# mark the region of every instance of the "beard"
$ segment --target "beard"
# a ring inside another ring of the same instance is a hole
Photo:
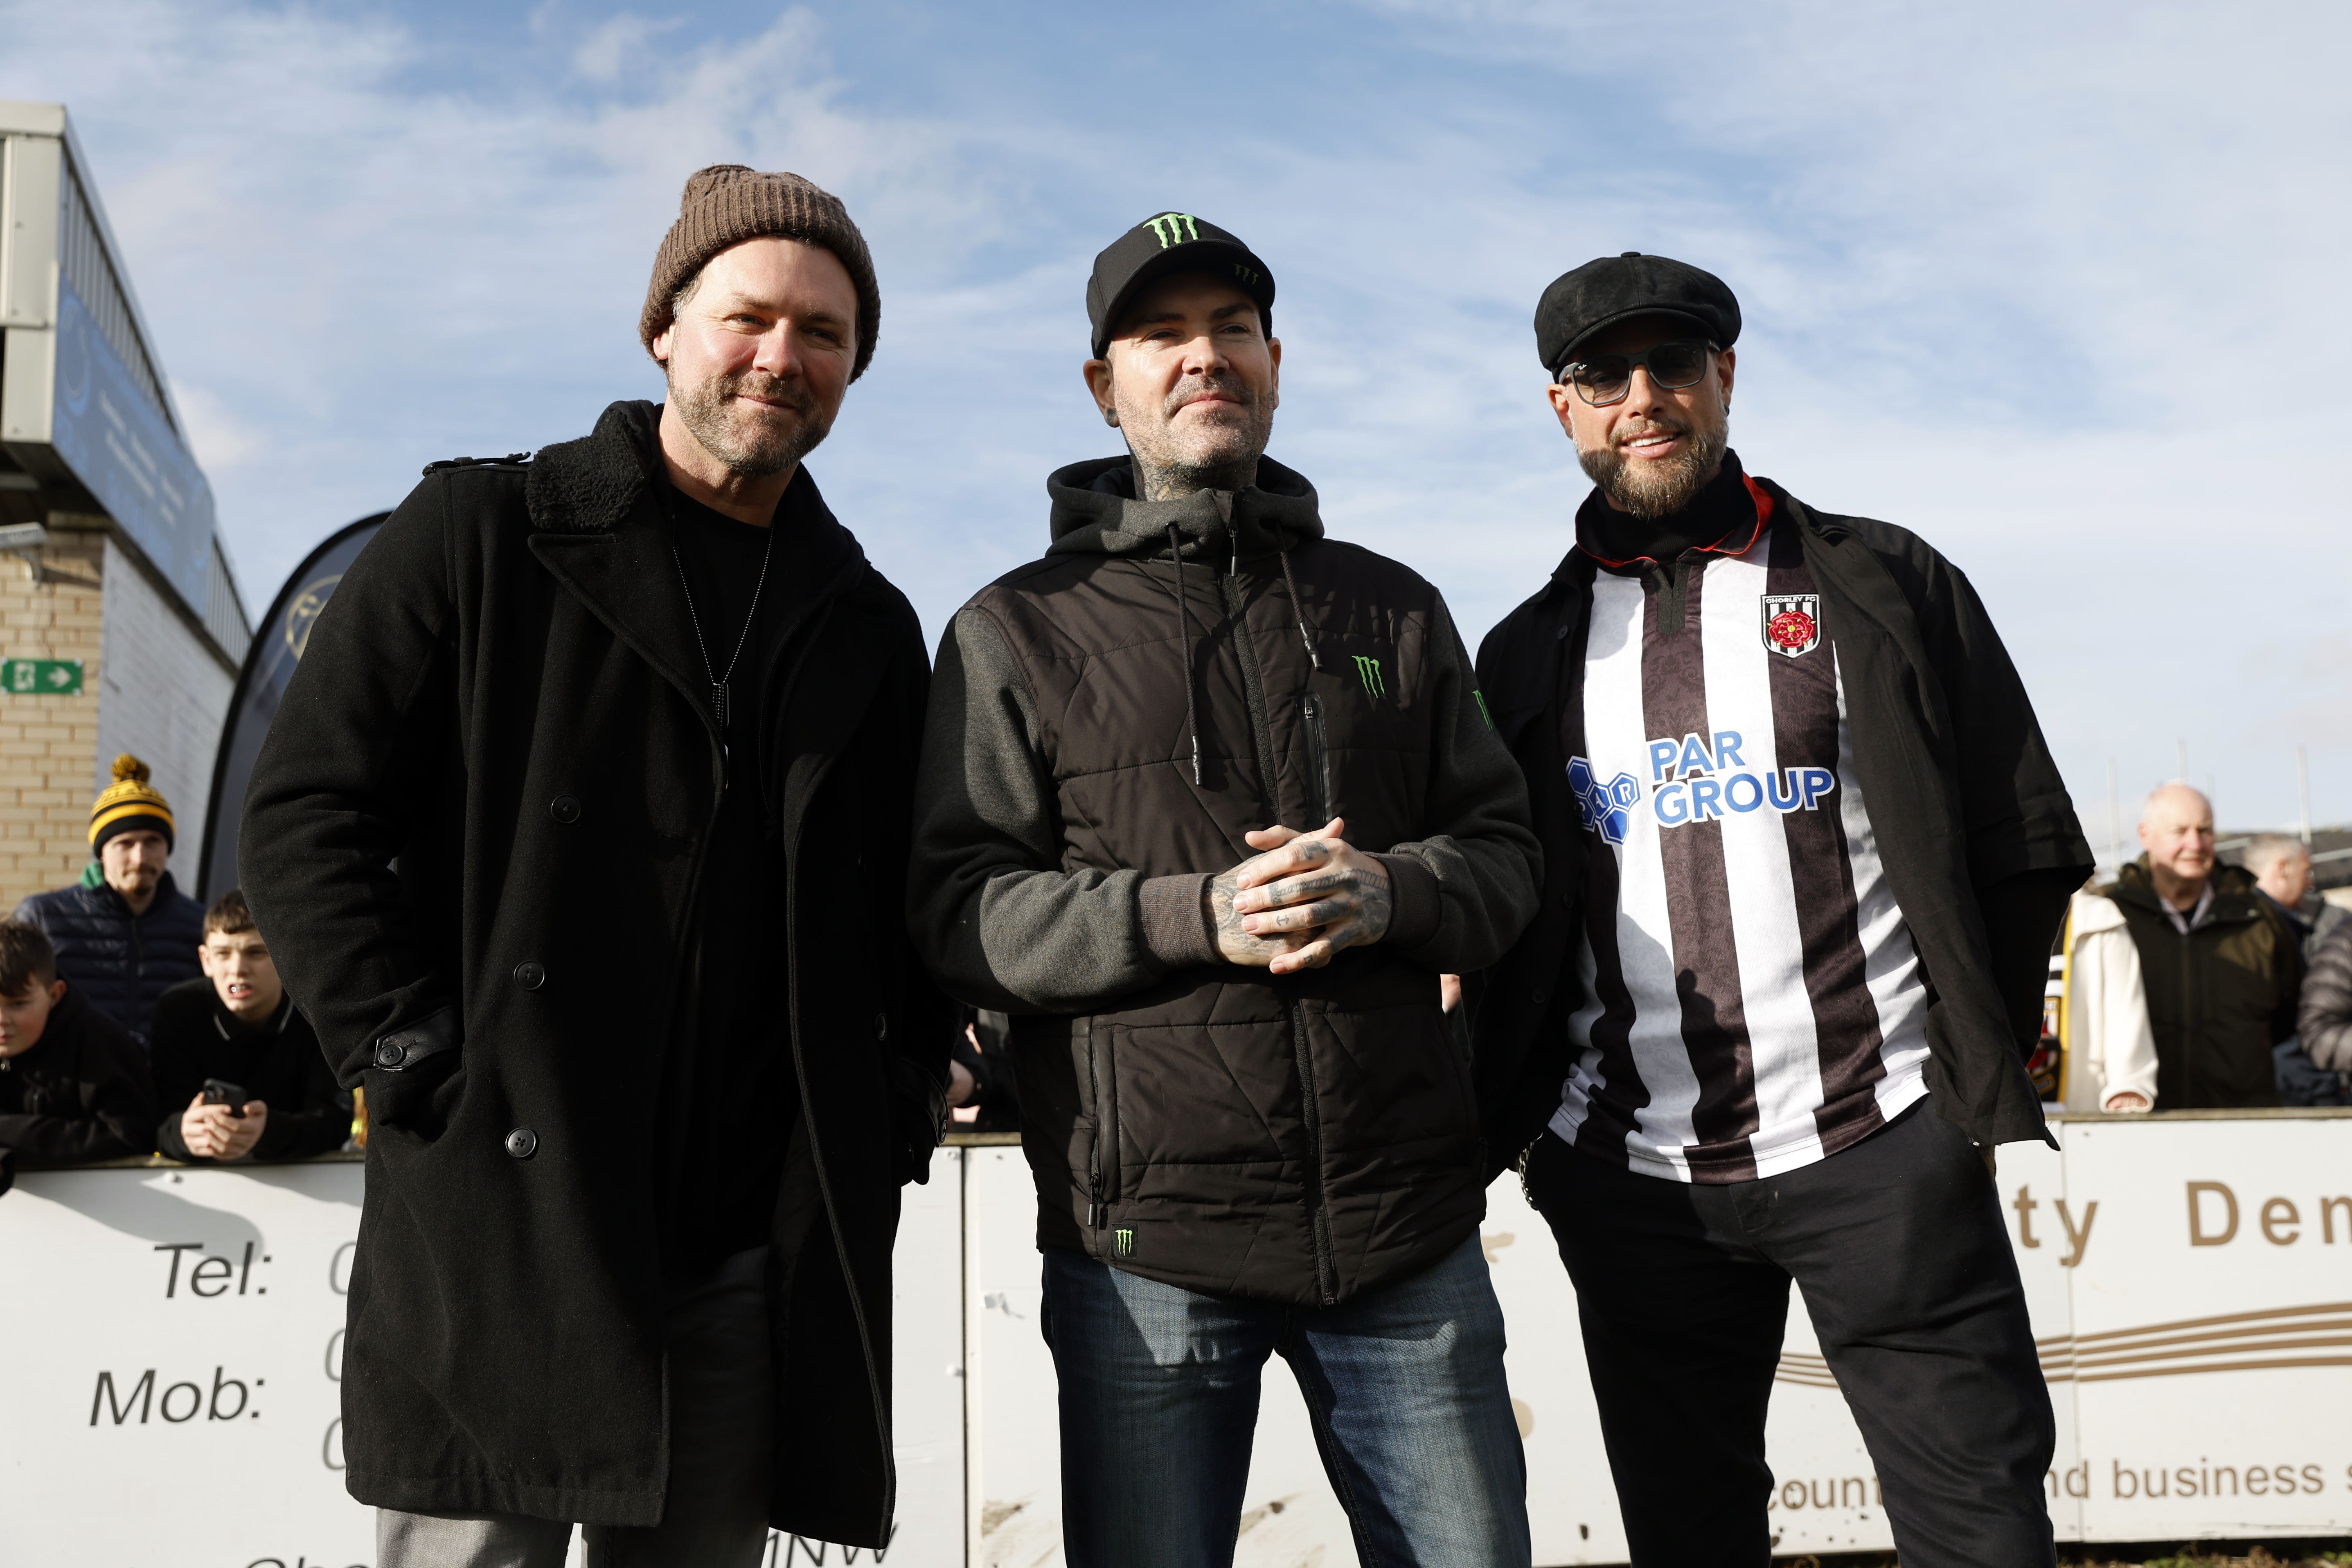
[[[789,470],[827,437],[831,422],[803,381],[751,373],[719,374],[689,387],[670,377],[669,394],[686,429],[732,473],[748,478],[763,477]],[[736,400],[747,394],[784,406],[765,407]]]
[[[1609,447],[1579,451],[1580,465],[1612,506],[1633,516],[1652,520],[1674,515],[1686,508],[1714,476],[1727,447],[1727,418],[1701,416],[1690,423],[1655,418],[1613,431]],[[1621,448],[1631,440],[1664,432],[1688,436],[1684,450],[1664,460],[1628,459]]]
[[[1136,465],[1139,499],[1168,499],[1205,489],[1238,490],[1255,482],[1257,463],[1270,437],[1272,412],[1238,376],[1223,374],[1185,378],[1169,393],[1150,426],[1122,408],[1121,426]],[[1174,423],[1182,408],[1209,390],[1233,401],[1234,407],[1179,434]]]

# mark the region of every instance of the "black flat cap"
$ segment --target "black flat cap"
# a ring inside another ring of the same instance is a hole
[[[1597,258],[1560,276],[1546,289],[1536,310],[1534,325],[1543,365],[1556,376],[1583,341],[1613,323],[1646,314],[1684,317],[1719,347],[1731,347],[1742,324],[1738,301],[1729,289],[1713,274],[1671,258],[1629,251],[1618,257]]]
[[[1093,356],[1102,358],[1118,319],[1136,291],[1160,279],[1179,271],[1201,271],[1233,282],[1256,301],[1267,334],[1276,286],[1269,268],[1235,236],[1190,214],[1165,211],[1136,226],[1097,256],[1087,295]]]

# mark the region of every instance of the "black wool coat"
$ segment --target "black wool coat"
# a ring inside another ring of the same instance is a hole
[[[1885,873],[1937,995],[1929,1013],[1927,1079],[1936,1110],[1981,1145],[2050,1138],[2024,1062],[2040,1028],[2048,954],[2071,896],[2095,863],[2024,688],[1983,606],[1966,577],[1916,535],[1882,521],[1813,512],[1773,482],[1758,480],[1799,523],[1805,562],[1821,594],[1822,626],[1843,671],[1851,744]],[[1476,659],[1482,688],[1498,730],[1526,772],[1545,866],[1541,911],[1510,952],[1475,986],[1474,1058],[1492,1172],[1500,1172],[1539,1134],[1559,1103],[1572,1053],[1564,1022],[1583,999],[1576,964],[1589,838],[1566,780],[1559,720],[1566,703],[1581,700],[1581,651],[1591,604],[1592,560],[1573,548],[1544,588],[1488,633]]]
[[[364,1208],[350,1289],[343,1386],[347,1489],[362,1502],[413,1510],[488,1510],[632,1527],[659,1521],[668,1473],[649,1123],[699,877],[728,874],[730,846],[714,842],[723,757],[658,499],[654,405],[614,404],[590,435],[523,461],[436,467],[356,560],[314,630],[254,770],[241,837],[241,882],[281,972],[344,1086],[364,1085],[371,1116]],[[771,1521],[805,1537],[877,1547],[887,1542],[894,1504],[889,1395],[890,1264],[901,1180],[920,1174],[936,1138],[952,1012],[914,963],[898,917],[929,664],[912,607],[849,542],[843,567],[775,658],[761,790],[785,849],[788,940],[771,970],[801,1092],[773,1228],[770,1283],[777,1414]]]

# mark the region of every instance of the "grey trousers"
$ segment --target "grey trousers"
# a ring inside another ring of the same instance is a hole
[[[648,1528],[587,1526],[583,1531],[588,1568],[759,1568],[766,1546],[773,1400],[765,1284],[766,1247],[733,1255],[716,1272],[674,1291],[666,1300],[664,1334],[671,1462],[662,1521]],[[379,1508],[376,1532],[378,1568],[564,1568],[572,1524],[511,1514],[408,1512]]]

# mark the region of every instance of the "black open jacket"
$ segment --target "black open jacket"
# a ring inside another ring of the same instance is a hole
[[[2040,1028],[2048,952],[2069,900],[2095,863],[2021,680],[1968,579],[1916,535],[1881,521],[1811,512],[1773,482],[1758,480],[1800,525],[1805,560],[1821,594],[1822,626],[1843,672],[1854,762],[1887,876],[1933,987],[1927,1078],[1937,1110],[1982,1145],[2049,1137],[2024,1062]],[[1559,721],[1567,704],[1578,702],[1595,563],[1573,548],[1545,586],[1487,635],[1476,660],[1481,686],[1497,728],[1527,773],[1544,858],[1544,891],[1536,921],[1475,989],[1475,1061],[1492,1171],[1500,1172],[1535,1139],[1558,1107],[1572,1055],[1565,1022],[1582,999],[1576,970],[1588,838],[1566,781]]]
[[[658,1522],[669,1480],[652,1141],[646,1136],[700,878],[741,871],[737,847],[713,838],[722,784],[722,746],[656,492],[656,406],[615,403],[590,435],[516,462],[436,467],[374,535],[317,622],[253,773],[240,841],[242,884],[274,958],[344,1087],[364,1086],[372,1126],[343,1368],[345,1484],[360,1501],[410,1510],[486,1510],[631,1527]],[[913,609],[854,546],[766,674],[761,792],[784,852],[787,938],[765,971],[791,1050],[800,1107],[767,1127],[787,1147],[768,1278],[777,1414],[770,1519],[793,1534],[866,1547],[887,1545],[895,1499],[889,1397],[891,1261],[900,1185],[929,1162],[954,1014],[916,963],[899,915],[929,664]]]

